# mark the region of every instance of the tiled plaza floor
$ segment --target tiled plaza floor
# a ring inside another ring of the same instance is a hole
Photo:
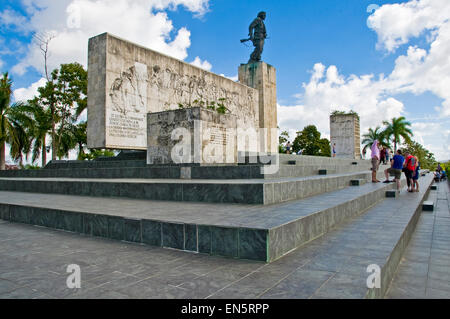
[[[318,239],[271,264],[206,256],[109,240],[25,225],[0,222],[0,298],[172,298],[191,299],[214,298],[240,299],[249,298],[279,298],[283,299],[300,298],[362,298],[366,292],[367,265],[382,264],[392,248],[393,231],[405,222],[399,207],[414,206],[416,195],[403,192],[401,199],[384,201],[364,214],[352,219]],[[399,271],[398,276],[404,271],[413,272],[416,282],[408,284],[415,288],[428,287],[421,297],[448,296],[449,268],[450,262],[449,235],[448,185],[440,184],[437,210],[434,214],[423,213],[416,233]],[[81,269],[81,289],[68,289],[66,284],[68,276],[67,265],[78,264]],[[395,298],[398,290],[401,280],[397,278],[389,296]],[[426,285],[419,281],[426,269]],[[418,247],[424,250],[411,256],[411,251]]]
[[[390,290],[387,295],[387,298],[407,299],[421,299],[425,298],[450,299],[450,207],[449,184],[445,182],[437,183],[438,191],[430,195],[430,199],[435,200],[437,204],[434,212],[423,212],[418,224],[415,232],[400,264]]]

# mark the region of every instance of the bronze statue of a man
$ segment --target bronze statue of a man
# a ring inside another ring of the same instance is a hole
[[[254,52],[251,55],[250,59],[248,63],[253,63],[261,61],[261,55],[263,51],[264,47],[265,39],[267,38],[267,34],[265,25],[264,21],[266,18],[266,12],[260,12],[255,20],[251,24],[249,28],[249,32],[250,40],[252,41],[255,48]]]

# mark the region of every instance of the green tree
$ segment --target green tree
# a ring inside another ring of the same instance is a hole
[[[110,150],[90,150],[89,153],[85,153],[81,156],[80,160],[87,160],[91,161],[96,159],[100,157],[114,157],[115,155],[114,151]]]
[[[85,153],[84,148],[87,143],[87,136],[86,132],[87,126],[87,122],[83,122],[78,124],[71,124],[67,125],[66,129],[62,133],[61,142],[58,149],[58,157],[62,158],[63,157],[68,157],[70,151],[78,146],[78,160],[85,160]]]
[[[375,129],[369,128],[369,132],[363,135],[363,139],[362,143],[363,147],[363,155],[367,150],[367,148],[371,148],[375,140],[379,141],[380,145],[390,148],[390,146],[388,140],[386,139],[386,135],[384,131],[378,126]]]
[[[284,153],[285,151],[284,143],[288,142],[289,137],[289,133],[286,131],[284,131],[280,134],[279,139],[279,153]]]
[[[426,149],[420,144],[414,141],[406,142],[406,146],[405,151],[407,151],[418,158],[420,165],[422,169],[428,169],[432,171],[436,168],[437,164],[437,162],[433,153],[432,153]]]
[[[51,124],[50,133],[52,141],[52,160],[56,160],[57,156],[61,158],[61,154],[67,154],[67,147],[74,144],[69,139],[71,126],[77,119],[87,106],[87,71],[84,70],[83,66],[77,63],[70,64],[62,64],[59,69],[54,70],[45,86],[38,89],[39,95],[38,102],[44,109],[49,111]]]
[[[52,127],[52,123],[51,110],[44,107],[39,103],[39,98],[35,97],[34,99],[28,101],[26,106],[26,110],[29,115],[33,120],[34,123],[32,132],[30,134],[34,140],[32,151],[32,162],[35,163],[40,157],[42,161],[42,167],[46,166],[47,160],[47,135],[50,131]]]
[[[330,140],[323,138],[321,138],[321,134],[313,124],[304,128],[302,132],[297,132],[297,136],[293,144],[293,149],[296,153],[301,150],[303,150],[303,155],[305,155],[331,157],[331,153]]]
[[[394,144],[394,151],[396,152],[401,141],[402,138],[405,143],[410,143],[413,135],[411,128],[411,123],[406,121],[405,117],[400,117],[398,118],[394,118],[390,121],[392,122],[384,121],[383,124],[386,125],[385,133],[384,133],[388,141],[392,140]]]
[[[6,143],[10,144],[11,156],[15,161],[19,160],[22,164],[23,154],[28,154],[30,150],[32,141],[30,140],[28,132],[32,127],[33,121],[25,114],[23,104],[19,103],[11,104],[12,88],[12,82],[7,73],[4,73],[2,78],[0,80],[0,170],[5,170],[6,147]]]

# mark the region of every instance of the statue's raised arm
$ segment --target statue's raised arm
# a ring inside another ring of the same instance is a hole
[[[252,41],[255,48],[254,52],[251,55],[250,59],[248,63],[253,63],[261,61],[261,55],[263,51],[264,47],[265,39],[267,38],[267,34],[265,25],[264,21],[266,18],[266,12],[260,12],[255,20],[250,24],[249,29],[249,40]]]

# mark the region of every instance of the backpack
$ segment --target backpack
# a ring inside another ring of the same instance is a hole
[[[417,163],[417,158],[414,156],[410,156],[407,162],[407,169],[413,171],[415,170]]]

